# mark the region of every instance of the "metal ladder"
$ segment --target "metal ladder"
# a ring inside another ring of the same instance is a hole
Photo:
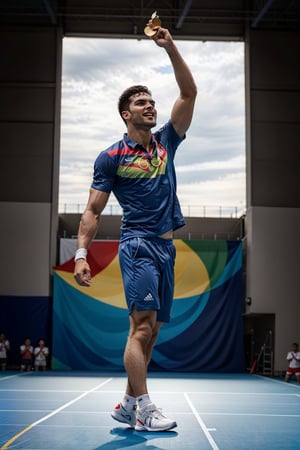
[[[268,376],[273,376],[273,353],[272,336],[272,332],[270,329],[268,333],[267,333],[263,347],[262,371],[263,375]]]
[[[263,345],[262,345],[259,353],[256,360],[253,363],[251,368],[250,373],[254,373],[258,371],[260,366],[259,364],[262,358],[262,374],[266,376],[273,376],[273,351],[272,332],[273,331],[269,330],[266,335],[265,338]]]

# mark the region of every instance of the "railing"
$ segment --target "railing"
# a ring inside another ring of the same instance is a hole
[[[185,205],[181,204],[182,213],[186,217],[194,217],[227,218],[239,218],[245,214],[245,206],[235,206],[213,205]],[[81,203],[73,204],[68,203],[64,203],[59,205],[59,214],[80,214],[83,212],[86,205]],[[122,215],[122,210],[118,204],[108,204],[102,213],[106,215]]]

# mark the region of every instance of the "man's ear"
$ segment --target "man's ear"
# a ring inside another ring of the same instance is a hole
[[[131,113],[128,111],[122,111],[122,117],[124,120],[128,120],[131,116]]]

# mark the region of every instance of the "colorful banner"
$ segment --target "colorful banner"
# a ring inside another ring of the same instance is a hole
[[[175,288],[171,322],[163,326],[153,353],[150,369],[164,371],[243,372],[244,368],[242,308],[242,242],[235,241],[174,240],[177,253],[175,268]],[[90,249],[88,258],[93,278],[92,286],[88,288],[77,285],[73,277],[75,245],[77,241],[61,239],[62,264],[55,268],[54,280],[52,369],[101,370],[123,370],[123,353],[128,333],[128,317],[118,259],[118,241],[94,241]]]

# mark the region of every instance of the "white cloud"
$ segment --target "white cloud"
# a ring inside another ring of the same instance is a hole
[[[245,213],[245,208],[244,195],[245,189],[245,172],[237,172],[224,175],[214,179],[201,182],[187,183],[182,183],[178,185],[178,194],[181,200],[183,214],[190,216],[227,216],[238,217]]]
[[[182,166],[177,166],[176,168],[177,174],[183,173],[200,172],[206,172],[220,170],[230,170],[232,171],[236,169],[242,171],[245,166],[245,160],[242,155],[229,160],[217,161],[212,161],[201,163],[190,164]]]
[[[158,127],[168,119],[174,101],[179,94],[167,53],[149,40],[90,39],[64,38],[61,146],[60,192],[60,204],[85,204],[91,182],[94,161],[99,152],[121,138],[126,129],[117,111],[118,97],[124,89],[133,84],[144,84],[149,87],[157,104],[158,114]],[[223,42],[177,41],[177,46],[191,68],[198,87],[198,94],[193,121],[185,140],[178,149],[175,161],[178,175],[178,194],[183,208],[191,204],[245,206],[245,155],[244,82],[244,43]]]

